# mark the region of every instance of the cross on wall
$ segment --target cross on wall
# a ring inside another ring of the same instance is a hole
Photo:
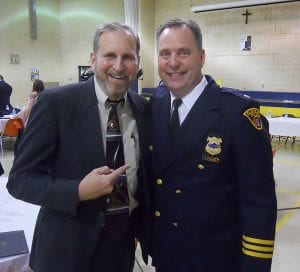
[[[248,24],[248,16],[252,15],[253,14],[249,12],[247,8],[246,13],[243,13],[242,16],[245,16],[245,24]]]

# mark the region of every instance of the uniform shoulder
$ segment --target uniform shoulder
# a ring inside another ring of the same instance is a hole
[[[250,98],[249,96],[245,95],[236,89],[226,88],[222,88],[221,92],[223,95],[223,102],[224,108],[228,112],[232,114],[237,114],[246,118],[252,125],[252,126],[258,130],[260,130],[264,127],[268,127],[264,118],[262,120],[260,112],[260,106],[258,102]]]
[[[239,99],[245,100],[247,101],[251,101],[251,98],[247,95],[242,93],[240,90],[226,87],[223,87],[221,91],[221,93],[227,95],[238,98]]]
[[[222,98],[225,103],[225,104],[229,104],[234,105],[232,104],[239,105],[242,107],[246,107],[249,106],[259,108],[259,104],[258,101],[252,99],[248,96],[244,94],[240,91],[237,89],[235,89],[223,87],[222,89],[221,87],[221,94]],[[225,102],[226,100],[227,102],[227,103]]]

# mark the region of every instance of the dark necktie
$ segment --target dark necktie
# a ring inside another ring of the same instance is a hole
[[[170,132],[171,138],[179,127],[180,125],[179,117],[178,108],[181,105],[182,101],[180,98],[175,98],[172,104],[172,112],[170,120]]]
[[[125,102],[124,99],[118,100],[109,100],[108,98],[107,102],[111,108],[109,113],[107,125],[106,148],[106,165],[112,169],[116,169],[124,164],[124,158],[123,141],[118,118],[117,111],[117,106],[120,102],[122,104]],[[114,188],[112,193],[107,196],[107,211],[109,214],[113,214],[128,213],[128,205],[129,203],[127,187],[127,182],[126,173],[118,178],[115,182]]]

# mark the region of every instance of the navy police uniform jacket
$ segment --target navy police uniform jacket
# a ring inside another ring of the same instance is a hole
[[[171,140],[169,135],[170,95],[168,91],[153,95],[151,101],[152,120],[149,150],[151,151],[154,177],[152,183],[152,242],[151,255],[155,266],[162,271],[175,272],[195,271],[200,272],[270,272],[274,243],[276,216],[276,201],[273,171],[272,152],[267,127],[261,120],[257,102],[244,97],[233,90],[219,87],[211,77],[206,76],[208,84]]]

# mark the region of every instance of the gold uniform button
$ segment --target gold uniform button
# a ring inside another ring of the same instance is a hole
[[[160,217],[160,212],[159,211],[155,211],[155,215],[156,217]]]
[[[174,227],[178,227],[178,223],[176,222],[174,222],[172,223]]]
[[[151,145],[149,145],[148,149],[150,150],[148,151],[153,151],[154,147]]]
[[[182,192],[182,191],[178,189],[174,192],[176,192],[176,194],[181,194]]]
[[[163,183],[164,182],[160,179],[157,179],[156,182],[157,185],[162,185]]]
[[[205,168],[203,164],[199,164],[197,167],[201,170],[203,170]]]

